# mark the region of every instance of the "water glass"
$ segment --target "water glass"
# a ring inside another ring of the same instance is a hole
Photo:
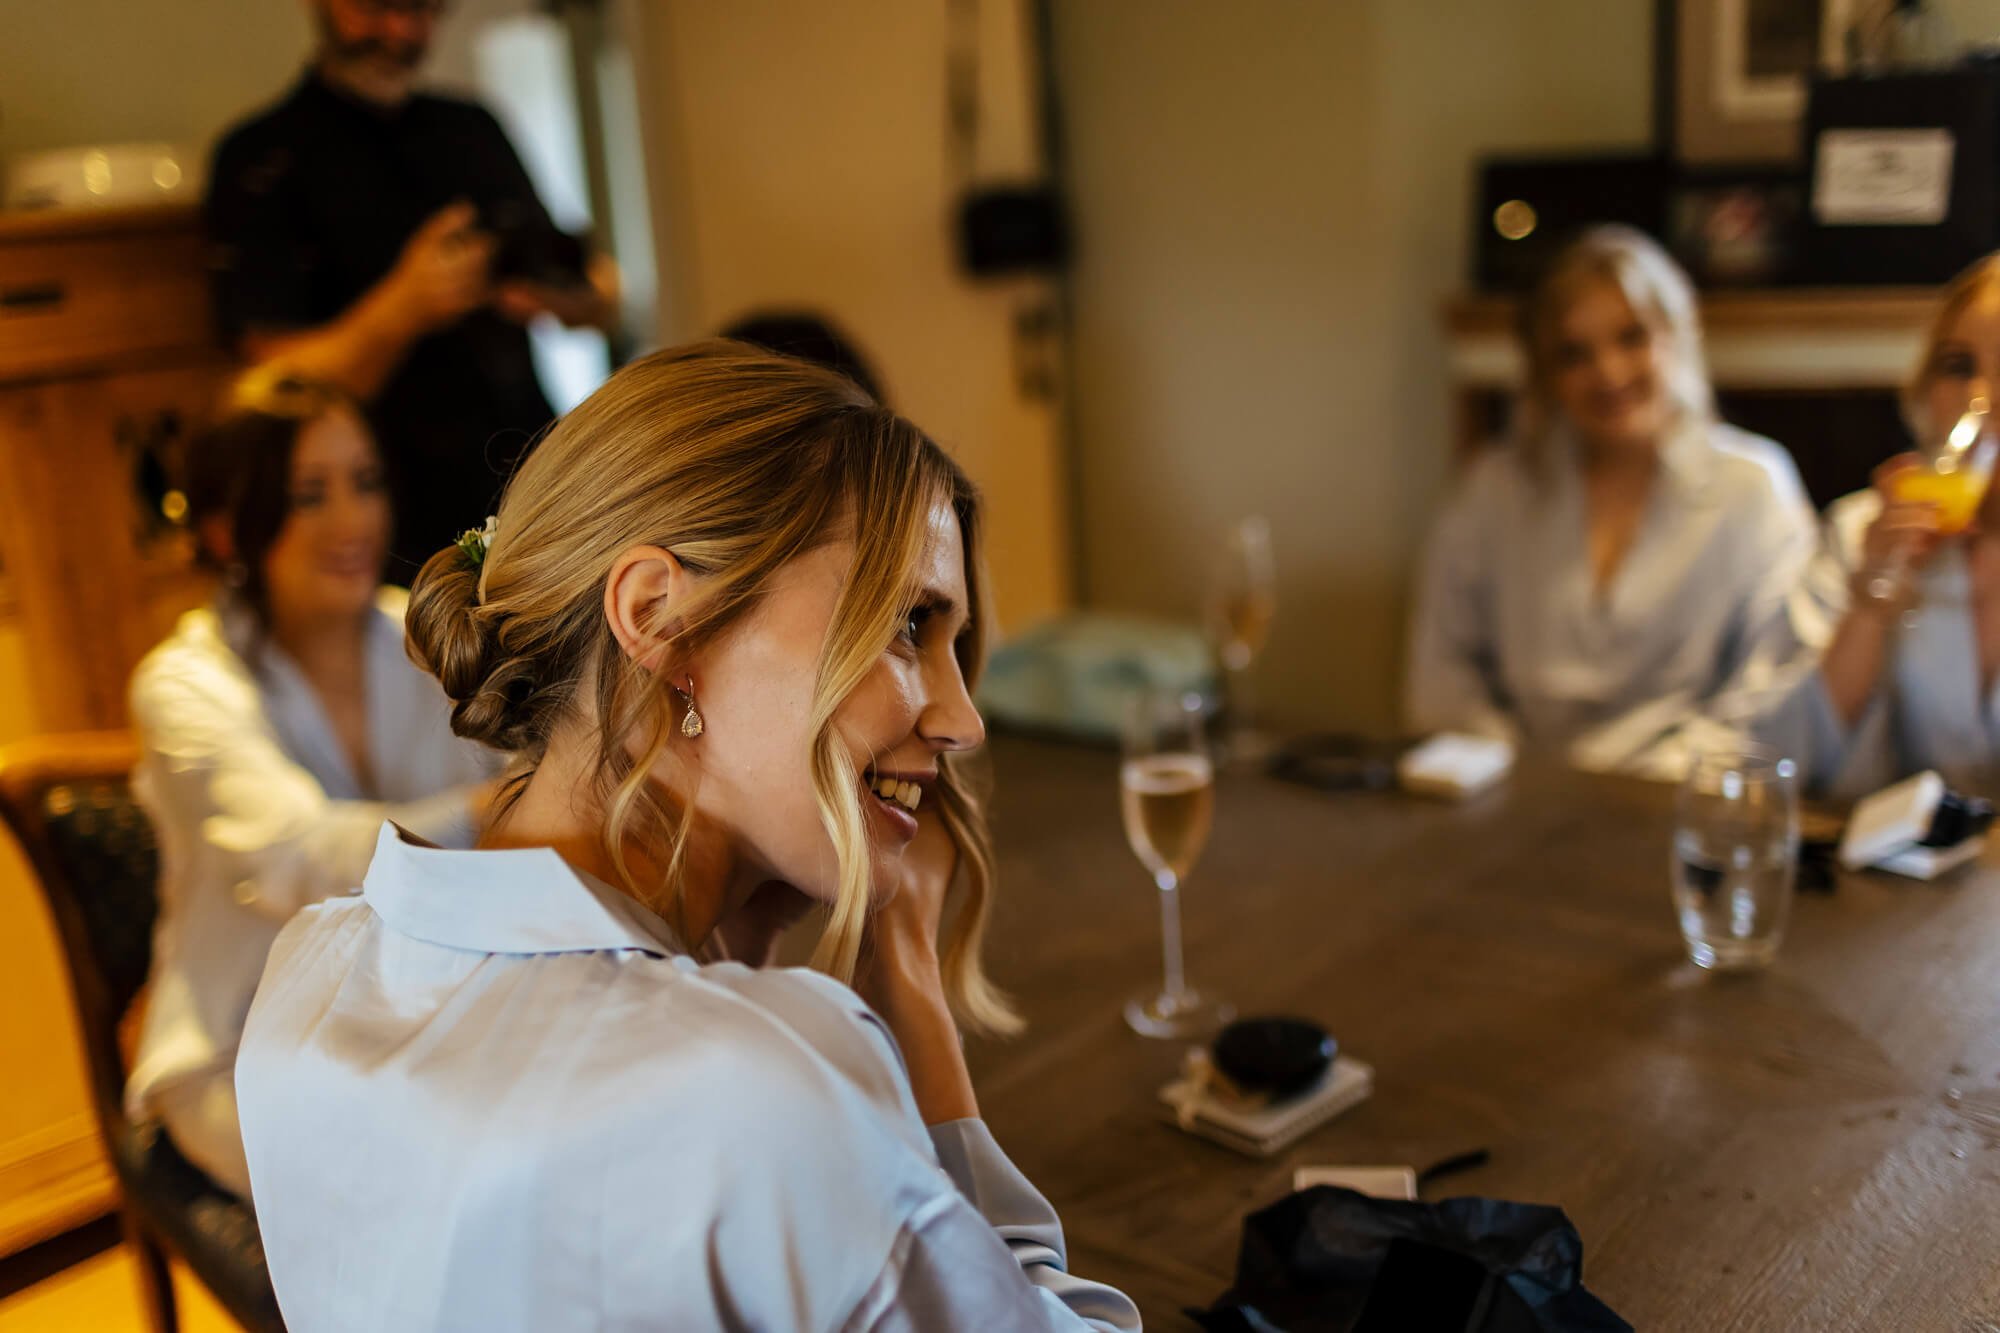
[[[1765,749],[1716,750],[1696,756],[1678,794],[1671,869],[1674,905],[1690,959],[1702,968],[1745,971],[1767,965],[1775,956],[1783,936],[1793,895],[1799,844],[1797,775],[1793,762]]]

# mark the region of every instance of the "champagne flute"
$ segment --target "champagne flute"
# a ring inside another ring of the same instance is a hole
[[[1255,758],[1268,746],[1255,726],[1251,669],[1266,644],[1275,611],[1275,572],[1270,526],[1264,516],[1249,515],[1231,526],[1213,568],[1208,603],[1210,637],[1225,675],[1229,728],[1225,747],[1233,758]]]
[[[1128,844],[1154,881],[1160,895],[1164,983],[1159,992],[1136,995],[1125,1007],[1126,1022],[1145,1036],[1182,1037],[1204,1035],[1226,1023],[1234,1011],[1187,984],[1181,935],[1181,896],[1186,878],[1204,851],[1213,816],[1214,768],[1204,741],[1202,701],[1198,695],[1148,690],[1133,700],[1127,718],[1120,780],[1123,821]]]

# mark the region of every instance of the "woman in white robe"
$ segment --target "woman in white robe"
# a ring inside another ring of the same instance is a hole
[[[985,610],[975,493],[942,450],[843,376],[733,343],[711,343],[659,353],[628,365],[555,427],[510,483],[487,541],[433,556],[412,590],[412,650],[445,684],[457,732],[519,755],[522,769],[476,851],[445,851],[387,825],[361,897],[306,909],[274,945],[237,1067],[245,1137],[270,1272],[292,1330],[844,1329],[851,1330],[1136,1329],[1138,1312],[1121,1293],[1068,1274],[1059,1219],[986,1132],[961,1050],[958,1017],[990,1031],[1015,1024],[978,962],[993,868],[982,817],[955,764],[984,737],[969,691],[981,658]],[[771,966],[777,936],[811,910],[822,918],[815,971]],[[949,929],[940,930],[952,884],[964,886]]]
[[[1432,532],[1420,574],[1407,665],[1406,721],[1414,732],[1453,730],[1501,737],[1588,769],[1677,778],[1692,749],[1733,741],[1795,655],[1784,604],[1813,548],[1813,518],[1790,457],[1779,445],[1716,420],[1692,289],[1666,253],[1637,232],[1608,226],[1588,232],[1563,253],[1524,308],[1521,337],[1527,373],[1513,442],[1490,448],[1469,465]]]
[[[381,461],[358,413],[335,390],[266,375],[246,382],[230,414],[190,443],[186,494],[204,558],[224,574],[225,587],[212,607],[189,612],[136,669],[129,692],[142,754],[133,789],[157,830],[161,849],[161,902],[142,1033],[126,1092],[130,1113],[160,1118],[173,1145],[219,1184],[242,1196],[249,1191],[231,1075],[239,1036],[271,942],[294,911],[315,901],[358,891],[385,816],[441,844],[469,846],[496,767],[495,755],[450,733],[448,699],[404,653],[404,592],[381,587],[390,522]]]
[[[1873,488],[1838,500],[1829,511],[1822,545],[1794,607],[1799,638],[1826,644],[1823,656],[1759,725],[1765,740],[1798,760],[1810,791],[1836,799],[1853,799],[1916,772],[1935,768],[1953,787],[2000,797],[2000,498],[1990,486],[1967,524],[1954,523],[1931,502],[1897,496],[1920,462],[1904,454],[1878,468]],[[1905,397],[1905,416],[1915,437],[1927,441],[1951,429],[1973,402],[1991,403],[2000,386],[2000,254],[1969,267],[1946,290]],[[1969,459],[1974,466],[1991,466],[1991,424],[1988,437]]]

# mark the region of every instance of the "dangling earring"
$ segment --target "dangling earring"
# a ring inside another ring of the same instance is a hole
[[[683,692],[687,699],[687,709],[680,725],[681,735],[692,740],[699,737],[704,733],[704,721],[697,708],[694,695],[691,675],[687,680],[686,688]]]

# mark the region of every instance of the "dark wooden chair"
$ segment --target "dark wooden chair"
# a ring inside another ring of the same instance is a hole
[[[137,1259],[149,1315],[156,1333],[171,1333],[179,1326],[167,1259],[178,1256],[245,1328],[257,1333],[283,1330],[254,1215],[242,1201],[217,1187],[178,1152],[157,1125],[131,1121],[124,1111],[125,1068],[118,1037],[119,1022],[146,981],[151,961],[158,861],[154,831],[129,792],[128,777],[138,754],[129,733],[111,732],[37,737],[0,750],[0,814],[24,850],[57,926],[72,983],[97,1122],[122,1191],[122,1222]]]

